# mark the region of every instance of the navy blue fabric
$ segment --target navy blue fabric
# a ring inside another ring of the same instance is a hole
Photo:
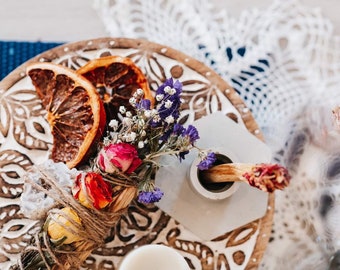
[[[63,43],[58,43],[52,42],[54,43],[42,42],[24,42],[0,41],[0,61],[1,59],[0,68],[0,81],[6,76],[13,70],[18,66],[38,54],[57,46]]]

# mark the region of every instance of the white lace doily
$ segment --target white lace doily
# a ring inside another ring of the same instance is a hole
[[[236,89],[252,112],[263,132],[266,141],[275,154],[275,159],[287,166],[293,176],[291,185],[286,191],[276,194],[276,209],[272,237],[260,269],[326,269],[329,259],[340,246],[340,134],[333,130],[330,119],[332,109],[340,103],[340,37],[334,36],[332,24],[317,10],[308,9],[295,0],[274,1],[265,11],[251,10],[244,11],[238,19],[222,10],[217,11],[207,0],[94,0],[95,6],[109,34],[114,37],[143,38],[175,48],[205,63],[216,71]]]

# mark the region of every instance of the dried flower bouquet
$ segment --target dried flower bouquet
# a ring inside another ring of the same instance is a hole
[[[154,177],[160,165],[157,161],[160,156],[167,155],[175,156],[181,161],[193,149],[197,149],[202,160],[199,166],[207,168],[214,162],[214,154],[197,148],[194,143],[200,138],[196,128],[191,125],[185,127],[177,122],[180,115],[182,84],[170,78],[156,90],[154,106],[150,100],[142,98],[144,94],[142,89],[138,89],[129,102],[134,111],[130,111],[124,106],[119,107],[120,119],[110,119],[108,133],[99,144],[99,149],[94,157],[89,160],[89,165],[81,170],[69,169],[63,164],[49,161],[41,165],[34,166],[30,172],[25,176],[26,188],[21,198],[23,211],[27,217],[44,219],[42,230],[38,233],[32,246],[28,247],[23,255],[19,264],[13,269],[77,269],[91,252],[96,248],[102,245],[108,231],[112,228],[133,199],[137,198],[140,203],[153,203],[159,201],[163,195],[163,191],[154,185]],[[34,200],[39,203],[32,207],[25,207]]]
[[[79,269],[83,262],[93,250],[103,245],[108,232],[113,227],[130,204],[135,198],[142,203],[153,203],[159,201],[165,193],[155,185],[154,178],[161,165],[158,161],[159,157],[166,155],[176,156],[181,162],[189,152],[196,149],[201,160],[197,167],[208,172],[216,160],[215,153],[197,148],[195,144],[199,138],[198,130],[192,125],[184,126],[179,122],[181,106],[182,83],[169,78],[157,89],[154,100],[144,98],[144,92],[141,88],[134,92],[129,101],[129,106],[119,106],[117,118],[108,119],[107,133],[102,140],[97,143],[97,151],[88,160],[87,165],[76,169],[70,169],[63,163],[48,160],[44,164],[36,165],[25,175],[25,189],[21,197],[21,209],[25,216],[38,221],[41,226],[33,241],[22,254],[19,263],[11,269]],[[272,171],[270,177],[263,178],[270,184],[276,179],[277,174]],[[285,174],[282,186],[289,183],[289,175]],[[273,191],[275,188],[265,190]]]

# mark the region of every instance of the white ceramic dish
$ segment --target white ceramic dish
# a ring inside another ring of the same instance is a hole
[[[181,163],[173,163],[162,168],[157,175],[156,179],[156,183],[165,193],[163,199],[157,204],[162,210],[166,212],[202,239],[211,240],[223,234],[261,217],[266,213],[267,207],[268,194],[264,192],[252,187],[245,183],[241,183],[236,192],[229,197],[223,200],[208,200],[196,193],[189,184],[189,176],[188,172],[196,155],[192,153]],[[263,163],[271,161],[271,151],[264,143],[251,134],[243,127],[237,124],[220,112],[203,117],[193,123],[199,131],[200,139],[197,145],[201,148],[206,149],[218,149],[221,153],[234,156],[239,162],[250,163]]]
[[[202,181],[199,176],[199,171],[197,167],[201,159],[199,158],[194,159],[189,169],[189,174],[186,178],[189,182],[190,187],[198,194],[204,198],[212,201],[216,201],[223,200],[233,195],[237,191],[240,186],[241,182],[231,182],[221,185],[217,188],[213,189],[209,189],[206,185],[202,184]],[[239,162],[236,156],[231,152],[224,148],[225,149],[213,149],[214,152],[221,154],[227,157],[233,162]]]
[[[118,270],[181,270],[190,270],[189,266],[182,255],[174,249],[167,246],[154,244],[150,244],[139,247],[127,254],[119,266]]]

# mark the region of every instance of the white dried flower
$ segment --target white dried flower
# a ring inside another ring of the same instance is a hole
[[[135,141],[137,134],[135,132],[131,132],[130,135],[131,141]]]
[[[159,101],[163,100],[164,96],[163,94],[157,94],[156,97],[155,97],[157,101]]]
[[[109,123],[109,126],[115,130],[117,130],[119,125],[119,123],[116,119],[112,119]]]
[[[171,92],[171,87],[169,86],[165,86],[164,91],[165,93],[169,93],[170,90]]]
[[[119,107],[119,111],[121,114],[125,114],[126,110],[125,106],[121,106]]]
[[[131,118],[132,117],[132,113],[129,111],[126,112],[126,117]]]
[[[144,142],[143,141],[139,141],[138,144],[138,148],[140,148],[140,149],[144,147]]]
[[[132,97],[129,99],[129,103],[134,106],[136,105],[137,101],[138,100],[134,97]]]
[[[144,127],[145,123],[144,119],[140,118],[138,119],[136,125],[137,123],[138,127]]]
[[[122,121],[123,125],[129,127],[133,124],[133,120],[132,119],[128,117],[124,117]]]
[[[158,114],[158,111],[156,109],[152,109],[151,112],[151,116],[154,116]]]
[[[172,95],[176,94],[177,90],[174,88],[172,88],[168,86],[166,87],[165,87],[164,91],[170,95]]]
[[[170,116],[166,117],[165,120],[166,123],[171,124],[174,122],[174,118],[171,114]]]
[[[165,108],[169,109],[170,108],[172,107],[173,102],[169,100],[168,99],[165,103]]]
[[[135,93],[137,93],[138,96],[143,96],[144,94],[144,93],[143,89],[139,88],[138,88]]]
[[[134,142],[136,138],[136,133],[134,132],[130,132],[132,133],[125,134],[123,138],[126,142]]]
[[[144,111],[144,115],[146,118],[150,118],[152,113],[151,110],[146,110]]]
[[[111,141],[115,142],[115,140],[116,142],[119,136],[119,133],[117,132],[111,132],[109,133],[111,140]],[[110,143],[110,139],[108,138],[109,141],[107,142]]]
[[[161,121],[161,117],[158,115],[154,115],[153,117],[153,121],[157,123],[157,122]]]

